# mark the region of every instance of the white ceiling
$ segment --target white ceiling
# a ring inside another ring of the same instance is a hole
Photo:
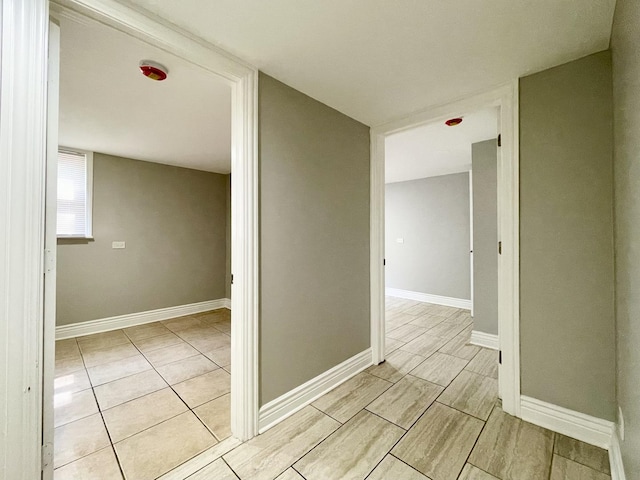
[[[60,108],[59,144],[63,146],[99,152],[142,160],[221,173],[230,173],[231,143],[231,89],[223,81],[176,57],[122,33],[88,19],[80,23],[65,17],[61,21]],[[139,73],[138,64],[141,59],[151,59],[164,65],[170,70],[166,81],[158,82],[147,79]]]
[[[268,74],[366,124],[375,125],[418,110],[507,82],[525,74],[534,72],[608,48],[615,0],[406,0],[400,1],[380,0],[129,0],[250,62]]]
[[[385,183],[391,183],[441,175],[463,172],[471,169],[471,145],[477,142],[496,138],[498,130],[498,112],[496,107],[461,116],[464,122],[456,126],[450,127],[441,122],[434,123],[407,130],[388,136],[385,141]]]

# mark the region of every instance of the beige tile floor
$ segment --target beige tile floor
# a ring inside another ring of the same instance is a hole
[[[56,342],[56,365],[54,401],[55,446],[54,455],[54,479],[153,479],[180,465],[194,456],[230,437],[230,312],[222,309],[100,334],[69,339]]]
[[[243,444],[228,436],[229,396],[220,376],[227,372],[202,360],[228,358],[228,345],[220,347],[211,327],[224,322],[224,330],[229,331],[228,315],[216,312],[200,317],[177,319],[126,332],[105,334],[104,339],[86,337],[77,341],[83,356],[86,350],[94,365],[85,372],[79,368],[73,341],[60,344],[59,370],[78,379],[65,383],[64,393],[87,392],[90,379],[97,401],[95,405],[79,394],[78,409],[62,406],[55,438],[61,443],[56,452],[56,478],[112,478],[132,480],[156,478],[202,480],[301,480],[363,479],[374,480],[601,480],[610,479],[608,452],[541,428],[503,413],[497,394],[497,353],[468,344],[473,323],[467,311],[387,297],[387,362],[364,371],[266,432]],[[131,342],[142,353],[118,359],[131,351],[126,345]],[[101,364],[98,352],[106,347],[113,349],[102,357],[111,360]]]

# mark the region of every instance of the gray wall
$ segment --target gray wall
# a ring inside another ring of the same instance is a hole
[[[226,230],[226,184],[228,176],[104,155],[96,153],[94,157],[93,216],[94,241],[83,242],[59,240],[57,274],[57,324],[62,325],[119,315],[222,298],[225,294]],[[126,241],[126,249],[111,249],[111,241]]]
[[[469,174],[465,173],[432,177],[416,180],[387,184],[385,188],[385,229],[386,287],[470,300],[470,219]],[[404,244],[397,243],[396,238],[404,238]]]
[[[474,305],[473,318],[475,331],[498,335],[498,295],[497,204],[497,140],[493,140],[472,144],[473,221],[473,259]]]
[[[564,407],[609,420],[615,419],[614,270],[613,266],[612,89],[610,52],[603,52],[520,79],[520,185],[521,327],[521,388],[523,394]]]
[[[260,218],[261,261],[260,350],[260,403],[264,404],[272,400],[370,347],[369,236],[369,128],[358,122],[261,73],[259,80]]]
[[[614,96],[614,141],[616,269],[617,363],[617,401],[623,412],[625,424],[625,440],[620,444],[628,480],[640,479],[640,132],[640,38],[638,34],[640,27],[640,3],[636,0],[618,0],[615,13],[612,39]]]

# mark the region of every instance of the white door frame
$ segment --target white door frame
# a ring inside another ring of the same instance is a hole
[[[43,447],[42,462],[43,479],[53,479],[53,454],[54,432],[54,395],[55,391],[53,379],[55,375],[55,330],[56,308],[56,284],[57,280],[56,263],[57,237],[57,161],[46,161],[45,200],[44,286],[43,339],[42,375],[43,379],[43,407],[42,414],[43,420],[42,443]],[[60,28],[57,22],[49,20],[49,50],[47,85],[47,159],[57,159],[58,149],[59,87],[60,38]]]
[[[42,389],[44,218],[45,158],[46,154],[48,10],[47,0],[15,1],[0,0],[0,324],[0,478],[31,480],[40,478],[42,427]]]
[[[371,128],[371,237],[370,241],[371,295],[371,340],[374,365],[385,360],[385,289],[384,256],[384,210],[385,172],[384,161],[385,137],[404,130],[490,107],[498,107],[500,111],[501,146],[498,161],[498,238],[502,243],[502,253],[499,257],[498,290],[499,340],[502,359],[499,376],[499,388],[505,412],[520,417],[519,305],[519,184],[518,83],[516,79],[507,85],[441,105],[432,107],[406,117]]]
[[[42,432],[53,431],[52,418],[43,418],[43,402],[53,401],[44,397],[44,382],[52,382],[53,378],[45,378],[43,366],[44,334],[49,330],[44,326],[45,216],[45,182],[46,176],[48,19],[50,10],[60,15],[85,15],[187,60],[226,81],[232,89],[232,249],[232,270],[235,276],[232,291],[232,362],[234,366],[231,383],[232,407],[231,418],[233,435],[244,441],[257,434],[258,404],[258,236],[257,69],[213,46],[195,38],[162,20],[112,0],[58,0],[50,5],[47,0],[31,0],[24,2],[0,0],[1,71],[0,94],[0,359],[0,477],[31,480],[40,477]],[[55,267],[55,250],[47,263]],[[47,342],[53,342],[53,335],[47,335]]]
[[[473,230],[474,226],[473,217],[474,213],[473,192],[473,169],[468,170],[469,176],[469,195],[470,229],[469,248],[470,270],[470,313],[473,318],[474,314],[474,254],[473,252],[474,248],[474,243]]]
[[[52,12],[58,15],[84,15],[182,58],[215,75],[230,85],[232,92],[232,155],[231,162],[232,246],[232,266],[233,278],[231,303],[233,315],[231,342],[233,372],[231,376],[231,426],[234,436],[241,440],[247,440],[257,434],[258,409],[258,251],[258,181],[257,120],[258,70],[218,48],[192,36],[161,19],[126,6],[114,0],[53,0],[51,4]]]

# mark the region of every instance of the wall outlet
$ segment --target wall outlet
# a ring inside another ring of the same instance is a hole
[[[621,407],[619,407],[618,410],[618,429],[621,442],[622,441],[624,441],[624,420],[623,413]]]
[[[125,249],[126,247],[125,241],[113,241],[112,244],[112,249]]]
[[[404,242],[404,238],[396,238],[396,242],[399,244],[403,244]]]

